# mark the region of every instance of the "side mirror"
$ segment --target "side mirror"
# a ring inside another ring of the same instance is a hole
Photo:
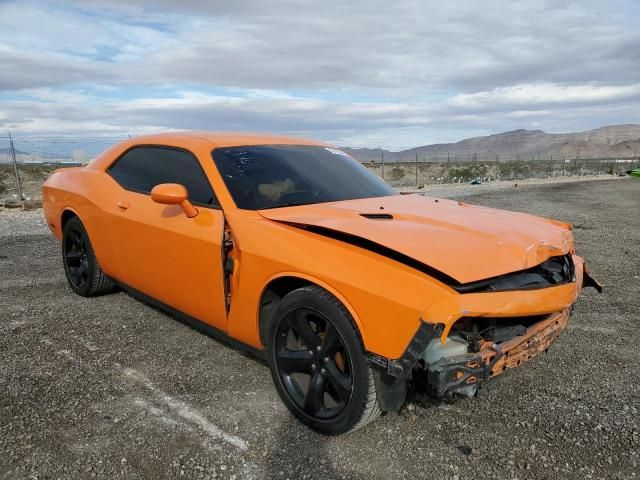
[[[188,193],[187,188],[180,184],[167,183],[156,185],[151,191],[151,199],[157,203],[169,205],[180,205],[187,217],[192,218],[198,214],[198,211],[188,199]]]

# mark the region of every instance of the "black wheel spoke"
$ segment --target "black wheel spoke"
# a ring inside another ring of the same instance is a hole
[[[68,267],[68,270],[70,275],[75,284],[79,283],[81,276],[81,270],[79,266],[77,267]]]
[[[353,364],[344,339],[333,321],[323,312],[312,307],[300,306],[291,311],[280,321],[273,346],[273,357],[282,386],[300,413],[314,418],[329,419],[340,415],[349,405],[354,390]]]
[[[307,392],[304,401],[304,410],[311,415],[315,415],[323,409],[323,399],[326,382],[326,377],[317,372],[311,377],[311,378]]]
[[[307,348],[314,349],[319,346],[321,342],[319,337],[312,329],[309,323],[308,313],[303,308],[295,311],[293,318],[291,320],[291,326],[295,333],[300,337]]]
[[[80,267],[81,277],[82,281],[84,281],[88,279],[88,262],[86,258],[86,256],[83,256]]]
[[[278,365],[280,366],[281,370],[287,373],[304,372],[311,371],[311,366],[313,362],[313,355],[306,350],[291,350],[284,348],[278,352]]]
[[[325,332],[322,342],[322,349],[323,355],[327,356],[331,355],[336,352],[340,345],[340,339],[339,334],[336,328],[332,324],[328,323]]]
[[[79,232],[73,230],[70,232],[71,240],[73,246],[80,250],[82,246],[82,241]]]
[[[89,280],[89,262],[86,253],[86,246],[81,232],[71,229],[66,236],[64,242],[64,247],[63,258],[66,265],[67,271],[71,281],[76,288],[82,288]]]
[[[341,401],[345,402],[348,398],[351,391],[351,381],[350,377],[339,369],[334,361],[330,361],[325,366],[327,378]]]
[[[82,254],[83,253],[79,252],[69,251],[71,252],[66,253],[65,258],[69,267],[78,267],[81,263],[82,258]]]

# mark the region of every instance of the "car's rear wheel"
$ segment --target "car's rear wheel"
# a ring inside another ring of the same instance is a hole
[[[278,393],[289,410],[304,423],[320,433],[334,435],[349,432],[361,427],[374,419],[380,414],[373,375],[360,336],[351,316],[344,306],[330,293],[318,286],[308,286],[293,291],[284,297],[273,312],[266,350],[271,371]]]
[[[114,285],[112,280],[102,272],[94,252],[86,230],[78,217],[71,217],[64,226],[62,244],[62,254],[65,273],[69,284],[73,291],[82,296],[88,297],[106,294],[113,290]]]

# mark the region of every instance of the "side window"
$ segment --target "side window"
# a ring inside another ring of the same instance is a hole
[[[202,205],[220,206],[210,184],[197,159],[191,153],[181,150],[165,147],[144,147],[135,147],[128,151],[113,164],[108,170],[109,175],[125,189],[148,194],[156,185],[164,183],[178,183],[183,185],[187,188],[191,202]]]

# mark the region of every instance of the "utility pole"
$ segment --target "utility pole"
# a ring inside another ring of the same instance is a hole
[[[10,147],[12,158],[14,169],[19,200],[22,201],[24,200],[22,193],[19,175],[16,158],[14,145],[12,137],[9,131],[9,137]]]
[[[415,176],[416,188],[418,185],[418,154],[416,151],[415,158]]]
[[[383,180],[384,178],[384,151],[385,150],[381,149],[381,176]]]

